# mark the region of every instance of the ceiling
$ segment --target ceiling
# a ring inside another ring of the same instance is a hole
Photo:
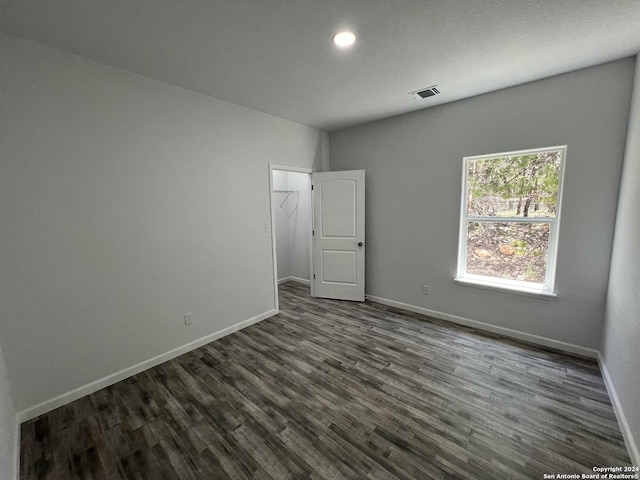
[[[439,104],[640,53],[640,0],[38,0],[0,0],[0,31],[30,39],[179,86],[300,123],[328,131]],[[359,39],[351,50],[337,50],[331,43],[331,35],[343,27],[355,30]],[[437,84],[441,95],[417,101],[407,93]]]

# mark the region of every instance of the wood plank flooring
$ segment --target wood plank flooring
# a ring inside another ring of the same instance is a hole
[[[542,479],[544,474],[592,473],[592,467],[631,465],[597,363],[369,302],[362,304],[310,298],[304,285],[290,283],[280,286],[281,314],[214,342],[23,424],[21,432],[21,479],[361,479]]]

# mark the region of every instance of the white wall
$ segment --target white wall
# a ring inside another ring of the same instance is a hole
[[[3,354],[2,346],[0,343],[0,472],[1,478],[6,479],[17,478],[18,452],[18,435],[16,419],[16,413],[13,402]]]
[[[290,268],[291,276],[305,280],[310,280],[310,235],[311,235],[309,175],[307,174],[295,172],[288,172],[289,180],[289,189],[298,192],[298,207],[295,213],[289,219],[290,249],[291,261]]]
[[[634,59],[615,62],[336,132],[330,134],[331,170],[365,169],[367,173],[367,293],[412,305],[591,349],[599,348],[616,208],[633,77]],[[462,160],[466,156],[568,144],[557,270],[557,300],[547,300],[456,285],[453,280],[456,271]],[[429,297],[422,294],[422,284],[431,286]]]
[[[274,216],[277,258],[277,270],[278,280],[282,280],[290,276],[290,266],[291,258],[289,241],[290,243],[289,219],[285,212],[280,206],[287,195],[285,192],[289,190],[288,181],[288,172],[275,170],[273,172],[273,184],[274,194],[273,198],[274,204]]]
[[[636,466],[640,466],[640,455],[638,447],[640,443],[640,218],[639,210],[640,206],[640,62],[636,66],[635,84],[629,125],[616,224],[601,352],[604,365],[615,392],[615,399],[625,418],[621,422],[626,435],[627,445]]]
[[[322,132],[37,44],[9,37],[0,37],[0,200],[0,331],[16,409],[20,411],[148,359],[274,309],[271,236],[263,225],[270,222],[268,163],[283,163],[322,170]],[[187,327],[182,320],[184,312],[192,312],[193,324]]]
[[[289,172],[274,170],[274,190],[283,190],[292,193],[287,200],[288,193],[282,192],[275,192],[274,205],[277,244],[278,276],[280,280],[290,277],[305,280],[310,280],[310,203],[309,176],[303,173],[295,172]]]

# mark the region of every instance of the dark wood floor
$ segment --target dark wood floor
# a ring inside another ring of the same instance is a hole
[[[303,285],[291,283],[281,286],[281,314],[22,424],[21,479],[50,479],[327,479],[542,479],[544,473],[592,473],[592,466],[619,466],[631,464],[596,362],[564,355],[373,303],[356,303],[311,299]]]

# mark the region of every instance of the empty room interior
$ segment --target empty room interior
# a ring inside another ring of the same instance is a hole
[[[640,478],[640,1],[600,1],[402,0],[185,0],[133,1],[0,0],[0,479],[445,479]]]

